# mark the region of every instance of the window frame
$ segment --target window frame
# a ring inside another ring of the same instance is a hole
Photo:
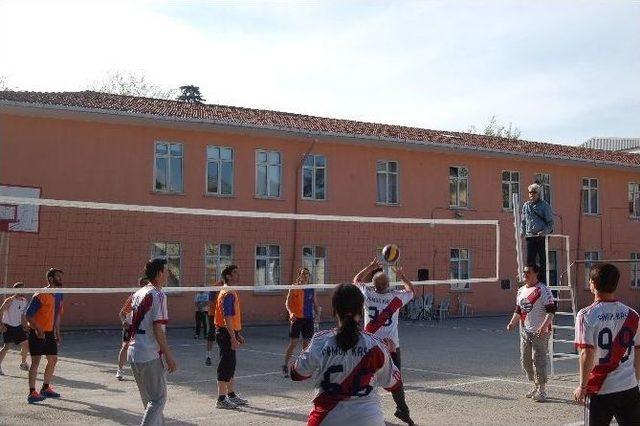
[[[322,154],[307,154],[303,159],[302,166],[300,170],[301,188],[301,199],[308,201],[327,201],[327,178],[328,164],[326,155]],[[310,168],[312,172],[312,197],[305,197],[304,192],[304,170]],[[316,169],[322,169],[324,176],[324,182],[323,186],[324,198],[317,198],[316,191]],[[320,167],[316,166],[316,157],[324,157],[324,166]],[[305,161],[307,157],[313,157],[313,165],[309,166],[305,165]]]
[[[219,197],[233,197],[235,194],[235,149],[229,146],[215,145],[208,145],[205,149],[206,156],[205,173],[205,195]],[[231,188],[231,192],[228,194],[222,194],[222,162],[231,163],[231,180],[230,184]],[[218,192],[213,192],[209,191],[209,164],[212,162],[217,162],[218,174]],[[220,152],[224,149],[228,149],[231,150],[231,160],[224,160],[220,158],[216,160],[209,158],[209,148],[218,148]]]
[[[182,286],[182,275],[183,267],[182,260],[182,243],[175,241],[155,241],[151,243],[151,258],[157,258],[164,259],[167,263],[167,282],[166,287],[179,288]],[[169,285],[169,258],[174,259],[177,257],[178,261],[179,275],[176,286]],[[176,244],[178,247],[179,256],[168,256],[167,244]],[[157,244],[161,244],[165,245],[164,250],[166,254],[163,256],[158,256],[155,252],[155,247]]]
[[[254,248],[254,286],[259,290],[261,286],[275,285],[284,287],[282,280],[282,249],[280,244],[274,243],[263,243],[259,244],[256,244]],[[258,270],[258,260],[268,260],[275,257],[269,256],[269,247],[273,246],[277,246],[279,255],[278,256],[278,284],[271,284],[267,283],[265,278],[265,284],[258,284],[257,276]],[[263,247],[267,247],[267,256],[258,256],[257,251],[258,247]]]
[[[628,182],[628,193],[629,213],[629,217],[633,219],[640,219],[640,183],[636,182]],[[637,203],[634,202],[634,198],[638,199]],[[635,190],[632,190],[632,185],[635,186]],[[635,210],[637,205],[637,211]]]
[[[307,245],[303,245],[302,250],[302,266],[309,269],[311,278],[310,283],[313,284],[328,284],[327,274],[328,268],[328,252],[326,246],[318,245],[313,245],[309,244]],[[319,259],[323,259],[323,264],[324,278],[323,282],[318,282],[317,279],[316,263],[315,262]],[[324,253],[324,257],[317,257],[317,248],[323,248]],[[309,248],[313,249],[312,250],[312,256],[304,256],[305,249]],[[308,259],[312,259],[312,266],[310,267],[307,263]]]
[[[255,149],[255,166],[254,170],[255,176],[254,182],[255,186],[254,194],[256,198],[265,199],[282,199],[283,195],[283,158],[282,151],[278,150],[272,150],[260,148]],[[270,165],[269,160],[271,153],[278,153],[279,157],[279,171],[278,194],[277,196],[269,195],[269,169]],[[267,195],[259,194],[258,168],[261,164],[259,162],[259,157],[260,153],[267,153],[266,172],[266,185]]]
[[[584,265],[584,289],[589,291],[589,272],[590,268],[594,263],[598,263],[602,258],[601,252],[597,250],[591,250],[583,252],[585,262]],[[596,255],[595,258],[591,258],[592,253]],[[589,259],[586,258],[589,257]]]
[[[513,209],[513,196],[514,192],[512,186],[515,183],[517,183],[517,194],[521,203],[521,190],[520,179],[522,175],[520,171],[516,170],[502,170],[500,174],[501,176],[501,186],[502,210],[509,210]],[[507,184],[509,189],[508,200],[508,206],[504,206],[504,185]],[[503,177],[504,173],[509,173],[509,180],[505,181]],[[518,177],[518,181],[513,181],[513,173],[517,173]]]
[[[598,178],[583,177],[582,180],[581,202],[582,208],[582,214],[587,215],[592,215],[596,216],[600,214],[600,206],[599,191],[600,187]],[[593,207],[591,203],[592,196],[591,191],[596,191],[596,210],[597,211],[593,212]],[[586,190],[588,193],[588,211],[585,211],[584,196]],[[590,181],[587,187],[585,187],[584,182],[586,180]],[[596,187],[594,188],[591,186],[594,180],[596,183]]]
[[[219,274],[222,270],[226,266],[233,264],[234,253],[234,249],[233,244],[229,243],[204,243],[204,281],[205,285],[209,286],[213,286],[217,281],[221,279],[221,276],[216,277],[212,284],[208,279],[208,262],[212,257],[214,261]],[[222,245],[228,245],[230,248],[230,252],[231,254],[228,258],[228,264],[222,262],[223,259],[227,259],[227,256],[221,256],[221,251],[220,249]],[[209,255],[207,250],[208,246],[215,246],[217,254],[215,255]]]
[[[553,193],[551,177],[550,173],[540,172],[535,174],[535,178],[534,181],[539,184],[542,189],[541,199],[545,200],[549,205],[552,205]],[[547,183],[544,182],[544,177],[546,177]],[[548,191],[548,197],[546,196]]]
[[[450,276],[450,279],[459,279],[460,274],[461,270],[461,262],[466,260],[467,264],[467,275],[469,280],[471,276],[471,249],[467,248],[457,247],[453,247],[449,249],[449,271],[451,274],[451,269],[452,263],[457,263],[456,271],[458,276],[458,278]],[[450,284],[450,290],[455,291],[462,292],[471,290],[471,282],[465,282],[464,284],[456,283]],[[453,259],[451,252],[454,250],[458,250],[458,257]],[[465,260],[465,258],[460,257],[460,255],[463,250],[466,251],[467,256]]]
[[[384,206],[400,206],[400,164],[398,160],[390,160],[382,159],[380,160],[376,160],[375,172],[376,190],[376,204]],[[389,175],[392,174],[396,176],[396,202],[389,202]],[[378,174],[385,174],[385,197],[386,201],[380,201],[378,198],[379,193],[378,188]],[[396,163],[396,172],[390,172],[388,167],[389,163]],[[385,164],[385,171],[378,171],[378,166],[381,162]]]
[[[471,204],[470,200],[471,196],[470,189],[470,175],[469,168],[465,166],[449,166],[449,176],[448,180],[449,186],[449,208],[454,209],[467,209],[471,208]],[[460,205],[460,181],[464,179],[466,182],[467,191],[466,202],[465,206]],[[451,186],[452,180],[455,180],[456,186],[456,198],[458,202],[457,204],[451,204]],[[453,168],[458,169],[458,176],[454,177],[451,176],[451,169],[455,169]],[[466,178],[460,178],[460,170],[463,169],[466,171]]]
[[[631,262],[630,265],[630,280],[631,288],[634,289],[640,290],[640,262],[635,263]],[[630,259],[636,259],[640,260],[640,252],[632,252],[630,255]]]
[[[156,140],[153,145],[153,179],[152,183],[153,193],[162,194],[184,194],[184,188],[185,184],[184,179],[184,161],[185,155],[184,148],[184,144],[181,142],[162,141]],[[157,161],[158,157],[167,159],[167,190],[157,189],[156,185],[158,174]],[[171,164],[173,158],[180,159],[182,176],[181,178],[182,188],[178,191],[171,190],[172,176],[172,169]],[[179,157],[175,157],[171,155],[171,145],[179,145],[181,150],[181,154]],[[157,146],[161,144],[166,145],[167,147],[167,154],[157,154]]]

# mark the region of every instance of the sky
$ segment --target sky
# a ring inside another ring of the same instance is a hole
[[[163,87],[172,88],[187,84],[199,85],[206,102],[463,132],[472,124],[481,129],[492,115],[521,129],[523,139],[576,145],[594,136],[640,137],[640,1],[600,1],[524,0],[500,1],[253,1],[202,2],[194,1],[56,1],[0,0],[0,75],[11,89],[37,91],[84,91],[116,70],[134,72]]]

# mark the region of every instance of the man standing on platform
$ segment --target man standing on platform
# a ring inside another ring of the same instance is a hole
[[[526,265],[536,264],[539,266],[538,281],[546,283],[546,253],[545,236],[552,233],[554,224],[553,219],[553,212],[550,205],[540,197],[542,188],[539,184],[535,183],[528,187],[529,200],[523,204],[521,219],[521,236],[525,237],[527,254]]]

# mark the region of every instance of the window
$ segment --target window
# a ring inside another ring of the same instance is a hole
[[[551,204],[552,193],[551,186],[551,181],[550,174],[544,173],[539,173],[535,175],[535,182],[539,184],[542,188],[541,199],[545,200],[547,203]]]
[[[630,258],[634,260],[638,260],[639,261],[631,264],[631,288],[640,288],[640,252],[635,252],[631,254]]]
[[[513,208],[513,194],[520,194],[519,179],[519,171],[502,171],[502,187],[503,209],[509,209]]]
[[[324,200],[326,196],[325,192],[326,158],[322,155],[307,155],[304,160],[302,172],[302,196],[304,199],[315,200]]]
[[[599,214],[598,197],[598,179],[592,178],[583,178],[582,184],[583,206],[583,213],[590,214]]]
[[[636,218],[640,218],[640,184],[636,183],[629,183],[629,213],[631,217]]]
[[[449,179],[450,201],[450,207],[464,208],[468,207],[468,174],[468,169],[464,167],[449,167]]]
[[[589,273],[590,269],[600,258],[600,253],[597,251],[589,251],[584,253],[584,261],[585,259],[584,268],[585,275],[584,288],[589,290]]]
[[[377,202],[383,204],[398,204],[398,163],[395,161],[377,161]]]
[[[171,143],[155,142],[154,186],[155,192],[174,193],[183,193],[183,147],[181,143]]]
[[[260,197],[275,198],[279,198],[281,194],[281,156],[280,152],[276,151],[256,150],[256,195]]]
[[[206,190],[207,194],[224,195],[233,195],[233,149],[228,147],[208,146],[207,149],[207,186]]]
[[[222,270],[227,266],[233,263],[233,253],[231,244],[214,244],[210,243],[205,245],[205,283],[211,286],[215,285],[216,282],[222,278],[221,275]]]
[[[326,284],[326,251],[324,247],[320,246],[303,246],[303,254],[302,265],[310,271],[310,284]]]
[[[469,279],[470,275],[470,263],[469,250],[462,248],[455,248],[450,250],[450,279]],[[466,282],[467,283],[459,283],[451,284],[451,290],[466,290],[470,289],[470,283]]]
[[[280,247],[277,245],[257,245],[256,250],[255,285],[280,285]]]
[[[549,258],[547,259],[547,263],[549,271],[549,281],[548,285],[553,286],[558,286],[558,271],[557,254],[558,254],[557,250],[549,250]]]
[[[172,287],[176,287],[180,286],[181,247],[180,243],[166,242],[157,242],[152,244],[151,258],[159,258],[167,260],[167,268],[168,272],[167,277],[167,286]]]

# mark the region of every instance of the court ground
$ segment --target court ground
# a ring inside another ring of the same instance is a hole
[[[549,401],[541,405],[522,396],[530,389],[520,370],[517,333],[503,331],[508,317],[449,319],[440,324],[430,322],[402,323],[400,328],[403,362],[403,373],[408,403],[417,424],[556,425],[581,425],[582,408],[571,403],[571,394],[576,384],[576,360],[559,363],[558,374],[549,384]],[[165,414],[168,424],[185,425],[284,425],[305,423],[313,393],[311,381],[296,383],[283,379],[279,370],[286,339],[286,326],[248,327],[245,332],[247,343],[238,353],[237,392],[250,400],[250,405],[239,412],[221,411],[214,408],[216,392],[215,372],[216,358],[212,367],[204,366],[204,340],[193,340],[191,329],[169,329],[169,339],[179,363],[180,370],[170,376]],[[79,331],[65,333],[54,385],[63,398],[30,405],[26,403],[27,373],[18,369],[18,353],[10,352],[2,366],[6,375],[0,378],[0,424],[123,424],[132,425],[140,423],[142,407],[135,383],[128,369],[125,381],[119,382],[114,379],[119,333],[115,331]],[[389,394],[383,392],[384,413],[388,424],[403,424],[393,417],[393,402]]]

